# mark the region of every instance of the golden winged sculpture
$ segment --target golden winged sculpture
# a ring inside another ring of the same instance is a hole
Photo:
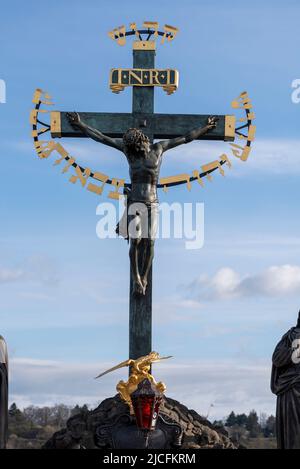
[[[152,363],[160,362],[162,360],[173,358],[170,356],[160,357],[159,353],[154,351],[149,354],[145,356],[140,357],[134,360],[133,359],[129,359],[107,370],[96,377],[96,379],[101,377],[113,371],[123,367],[131,367],[129,379],[126,382],[122,380],[117,384],[116,388],[119,393],[121,397],[128,405],[130,409],[131,414],[133,414],[133,408],[131,399],[131,395],[137,388],[140,382],[141,382],[145,379],[147,379],[154,384],[159,392],[164,393],[166,389],[165,383],[159,382],[157,383],[153,376],[150,374],[150,370]]]

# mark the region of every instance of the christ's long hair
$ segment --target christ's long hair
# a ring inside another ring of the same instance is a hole
[[[123,141],[124,145],[129,153],[138,153],[142,151],[143,151],[145,144],[149,144],[150,142],[149,138],[140,130],[135,128],[129,128],[123,136]]]

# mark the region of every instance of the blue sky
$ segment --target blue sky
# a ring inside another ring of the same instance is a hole
[[[110,68],[132,66],[131,43],[121,49],[107,37],[107,31],[118,25],[153,20],[178,26],[181,30],[174,42],[157,48],[157,67],[171,67],[180,70],[179,90],[170,97],[161,90],[155,91],[155,111],[169,113],[231,113],[230,102],[245,88],[252,99],[257,118],[257,139],[247,164],[231,157],[233,166],[223,178],[218,174],[202,188],[194,183],[191,193],[180,187],[160,194],[160,201],[205,202],[205,246],[199,251],[187,251],[183,240],[157,240],[154,270],[154,329],[153,348],[164,354],[174,354],[172,362],[157,367],[156,375],[166,380],[169,395],[204,413],[213,401],[212,418],[221,417],[231,410],[247,411],[254,407],[261,411],[274,412],[274,399],[269,390],[270,358],[276,341],[295,321],[299,307],[300,281],[300,250],[298,193],[300,140],[299,135],[300,106],[291,102],[291,82],[300,76],[298,53],[300,5],[297,1],[278,2],[208,1],[165,2],[152,1],[149,6],[140,2],[54,1],[43,7],[39,1],[29,1],[22,7],[13,0],[2,9],[0,79],[6,80],[7,104],[0,104],[1,185],[0,212],[0,332],[8,342],[11,359],[11,398],[21,405],[80,401],[92,404],[114,393],[114,387],[121,373],[105,377],[102,382],[94,382],[91,377],[107,367],[126,358],[128,351],[128,299],[129,265],[127,247],[123,240],[98,240],[95,232],[97,203],[108,201],[71,184],[49,160],[39,161],[35,154],[30,136],[29,116],[33,91],[39,86],[51,93],[57,110],[129,112],[131,108],[131,89],[116,96],[109,91],[108,82]],[[62,142],[83,164],[115,176],[128,176],[123,156],[94,142],[70,140]],[[228,144],[197,142],[167,153],[161,176],[191,170],[229,150]]]

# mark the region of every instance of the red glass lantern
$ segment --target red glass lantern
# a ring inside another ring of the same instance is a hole
[[[156,425],[158,418],[159,410],[163,395],[162,393],[157,390],[156,386],[147,379],[145,379],[139,384],[137,389],[131,395],[131,399],[136,419],[137,426],[143,433],[147,444],[149,432],[155,430]]]

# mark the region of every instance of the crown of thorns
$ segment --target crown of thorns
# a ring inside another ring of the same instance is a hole
[[[148,137],[140,130],[135,128],[129,128],[123,136],[123,142],[125,146],[129,147],[133,147],[137,150],[140,150],[145,143],[150,143],[150,141]]]

